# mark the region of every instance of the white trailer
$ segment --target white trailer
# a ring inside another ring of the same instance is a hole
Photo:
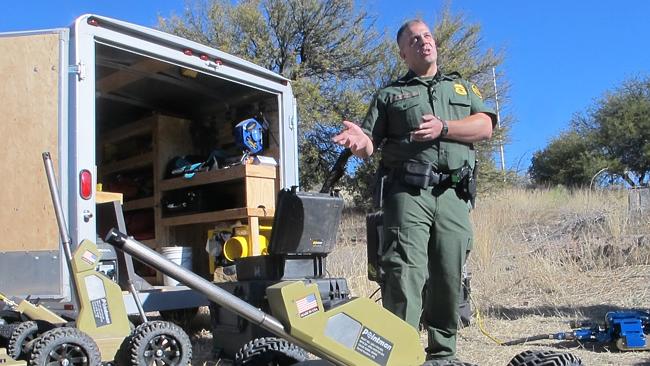
[[[69,28],[0,34],[1,122],[0,166],[5,175],[0,193],[0,292],[13,296],[37,298],[63,303],[70,299],[70,286],[40,154],[49,150],[55,160],[62,200],[73,244],[89,239],[96,242],[102,235],[96,205],[107,196],[122,198],[127,232],[155,248],[180,245],[192,248],[194,271],[209,278],[208,257],[204,250],[208,230],[216,226],[238,221],[250,225],[250,241],[255,248],[257,225],[273,216],[275,195],[280,188],[298,185],[296,115],[295,101],[289,80],[264,68],[218,50],[156,30],[97,15],[82,15]],[[274,158],[278,166],[246,164],[199,173],[191,179],[169,177],[168,162],[176,156],[205,156],[210,150],[225,153],[229,162],[233,156],[233,128],[235,123],[254,116],[264,116],[269,126],[265,150],[260,154]],[[135,265],[140,277],[155,286],[141,285],[145,310],[161,310],[196,306],[206,300],[184,287],[163,288],[158,277]],[[200,205],[176,213],[164,204],[191,193],[200,197]],[[128,301],[129,312],[136,313],[135,305]]]

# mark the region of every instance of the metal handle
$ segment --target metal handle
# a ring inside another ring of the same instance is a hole
[[[345,366],[343,362],[311,346],[307,343],[293,336],[285,330],[283,325],[277,319],[215,285],[196,274],[171,261],[138,241],[113,228],[106,236],[105,241],[135,258],[168,276],[203,294],[212,301],[268,331],[298,345],[331,362],[335,365]]]
[[[58,226],[66,261],[69,274],[74,284],[75,280],[72,264],[71,240],[65,219],[54,172],[52,160],[49,152],[44,152],[42,156],[53,204]],[[75,288],[71,288],[71,302],[74,304],[75,310],[79,309],[79,303],[75,295],[76,286],[72,286]]]

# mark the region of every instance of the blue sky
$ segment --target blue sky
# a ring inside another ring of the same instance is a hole
[[[456,0],[451,3],[454,10],[463,12],[469,22],[482,24],[482,47],[503,49],[506,55],[505,62],[500,69],[511,85],[509,100],[501,109],[501,115],[511,115],[515,120],[511,135],[511,142],[505,146],[506,166],[524,173],[533,153],[544,148],[551,139],[565,129],[573,114],[584,111],[607,91],[612,90],[632,76],[650,76],[650,29],[647,18],[650,13],[650,0],[591,1],[587,2],[553,0],[539,1],[491,0]],[[42,0],[31,1],[25,0],[5,7],[0,14],[0,32],[61,27],[69,25],[78,16],[85,13],[95,13],[147,26],[154,26],[158,15],[167,16],[174,12],[180,15],[185,4],[183,0],[66,0],[62,1]],[[418,15],[430,22],[434,21],[445,0],[367,0],[367,9],[378,17],[378,25],[392,35],[405,19]]]

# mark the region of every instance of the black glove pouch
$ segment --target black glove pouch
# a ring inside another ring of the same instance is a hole
[[[431,164],[412,161],[408,161],[403,164],[402,172],[401,177],[401,181],[405,184],[412,186],[418,187],[423,189],[429,187],[431,178],[432,168]]]

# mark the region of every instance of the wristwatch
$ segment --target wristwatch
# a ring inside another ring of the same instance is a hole
[[[442,124],[442,128],[440,133],[440,137],[445,137],[448,133],[448,125],[446,121],[442,119],[438,118],[441,122]]]

